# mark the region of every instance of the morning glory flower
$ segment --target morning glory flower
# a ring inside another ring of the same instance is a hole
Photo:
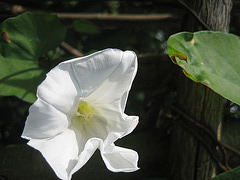
[[[114,141],[127,135],[134,130],[138,122],[138,116],[128,116],[124,112],[128,95],[137,70],[137,59],[135,53],[131,51],[123,51],[116,49],[107,49],[87,56],[66,61],[59,64],[48,73],[45,80],[38,86],[37,93],[37,100],[30,108],[23,132],[22,137],[29,140],[28,145],[40,151],[55,172],[58,177],[62,179],[71,179],[72,175],[82,167],[89,159],[97,149],[99,149],[103,160],[109,170],[115,172],[132,172],[137,170],[138,154],[133,150],[115,146]]]

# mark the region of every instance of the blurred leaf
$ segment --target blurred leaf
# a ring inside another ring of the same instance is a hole
[[[210,180],[239,180],[240,178],[240,166],[238,167],[233,169],[218,175],[215,177]]]
[[[180,66],[183,70],[186,76],[195,81],[195,82],[199,82],[207,86],[224,97],[240,105],[240,97],[238,92],[240,92],[240,41],[238,37],[234,35],[219,32],[201,31],[200,32],[192,33],[185,32],[176,34],[171,36],[168,40],[168,45],[167,50],[169,55],[173,62]]]
[[[96,34],[100,33],[99,29],[96,25],[89,21],[85,20],[76,20],[78,21],[74,21],[73,26],[74,26],[74,30],[80,33],[91,34]]]
[[[40,83],[45,77],[46,72],[43,68],[39,63],[39,58],[50,50],[58,46],[63,40],[65,36],[65,28],[62,27],[57,17],[55,16],[44,14],[27,12],[20,15],[16,17],[5,20],[0,26],[1,37],[0,40],[0,95],[7,96],[13,95],[25,101],[30,102],[34,102],[36,98],[35,96],[37,87]]]

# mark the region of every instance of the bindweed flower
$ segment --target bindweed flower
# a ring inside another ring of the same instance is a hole
[[[132,132],[138,123],[138,116],[128,116],[124,112],[128,95],[130,89],[137,70],[137,59],[135,53],[131,51],[123,51],[116,49],[107,49],[81,58],[77,58],[60,63],[48,73],[46,78],[39,86],[37,90],[37,96],[38,98],[30,108],[23,132],[22,137],[29,140],[28,145],[40,151],[55,172],[58,177],[62,179],[71,179],[72,175],[82,167],[89,159],[97,149],[99,149],[103,160],[110,171],[117,172],[130,172],[138,170],[137,164],[138,158],[138,153],[132,150],[113,145],[116,140],[125,136]]]

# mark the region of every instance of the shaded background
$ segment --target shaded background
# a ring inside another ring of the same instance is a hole
[[[139,166],[141,169],[133,173],[113,173],[107,170],[102,160],[98,151],[94,155],[90,160],[83,168],[73,175],[73,179],[125,179],[154,180],[152,179],[164,180],[168,169],[168,155],[172,129],[172,125],[179,116],[168,107],[175,103],[177,93],[176,86],[180,74],[178,67],[174,66],[166,54],[166,41],[169,36],[177,32],[181,32],[185,24],[185,19],[189,12],[187,8],[177,1],[171,0],[139,1],[62,1],[64,0],[56,1],[47,0],[39,1],[30,0],[16,1],[0,1],[0,21],[26,11],[36,11],[52,13],[58,13],[62,23],[68,28],[65,42],[72,46],[85,55],[95,51],[104,49],[109,47],[118,48],[124,50],[132,50],[137,53],[139,61],[139,69],[130,94],[126,109],[126,113],[130,115],[140,115],[140,120],[139,125],[133,133],[115,143],[118,145],[136,150],[139,154]],[[30,104],[22,101],[14,97],[0,97],[0,179],[17,180],[34,179],[38,180],[45,179],[57,179],[53,171],[46,162],[39,152],[26,145],[26,141],[20,137],[24,126]],[[225,117],[223,123],[223,136],[222,140],[232,146],[239,149],[240,145],[239,141],[240,137],[239,107],[228,101],[225,108]],[[47,69],[50,69],[61,61],[75,57],[67,50],[62,46],[45,54],[39,61],[46,61],[50,62]],[[77,18],[66,17],[64,13],[90,13],[93,15],[96,13],[111,15],[113,14],[117,17],[122,14],[141,15],[145,15],[158,14],[157,18],[148,19],[148,17],[140,16],[140,19],[134,19],[131,15],[124,19],[120,18],[91,18],[81,16]],[[240,31],[240,2],[235,0],[232,12],[232,19],[230,28],[230,32],[239,35]],[[239,166],[240,158],[235,154],[230,152],[228,155],[229,163],[232,167]]]

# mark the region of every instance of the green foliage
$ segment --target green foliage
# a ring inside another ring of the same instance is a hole
[[[99,34],[100,32],[98,27],[94,24],[89,21],[85,20],[77,20],[79,21],[74,21],[73,26],[75,31],[80,33],[89,34]]]
[[[219,32],[201,31],[200,32],[192,33],[184,32],[173,35],[169,38],[167,42],[168,46],[167,48],[168,54],[174,63],[180,66],[183,70],[186,76],[195,81],[195,82],[199,82],[207,86],[224,97],[240,105],[240,98],[239,94],[240,90],[240,50],[240,41],[238,37],[234,35]]]
[[[212,180],[239,180],[240,178],[240,166],[238,167],[223,173],[211,179]]]
[[[16,96],[21,99],[28,102],[34,102],[36,98],[35,96],[37,87],[40,83],[45,77],[46,71],[43,67],[45,66],[44,63],[39,61],[39,58],[50,50],[57,47],[63,40],[65,36],[65,28],[62,27],[57,17],[55,16],[44,14],[27,12],[13,18],[10,18],[1,23],[0,28],[1,35],[0,42],[0,95],[5,96],[9,96],[11,95]]]

